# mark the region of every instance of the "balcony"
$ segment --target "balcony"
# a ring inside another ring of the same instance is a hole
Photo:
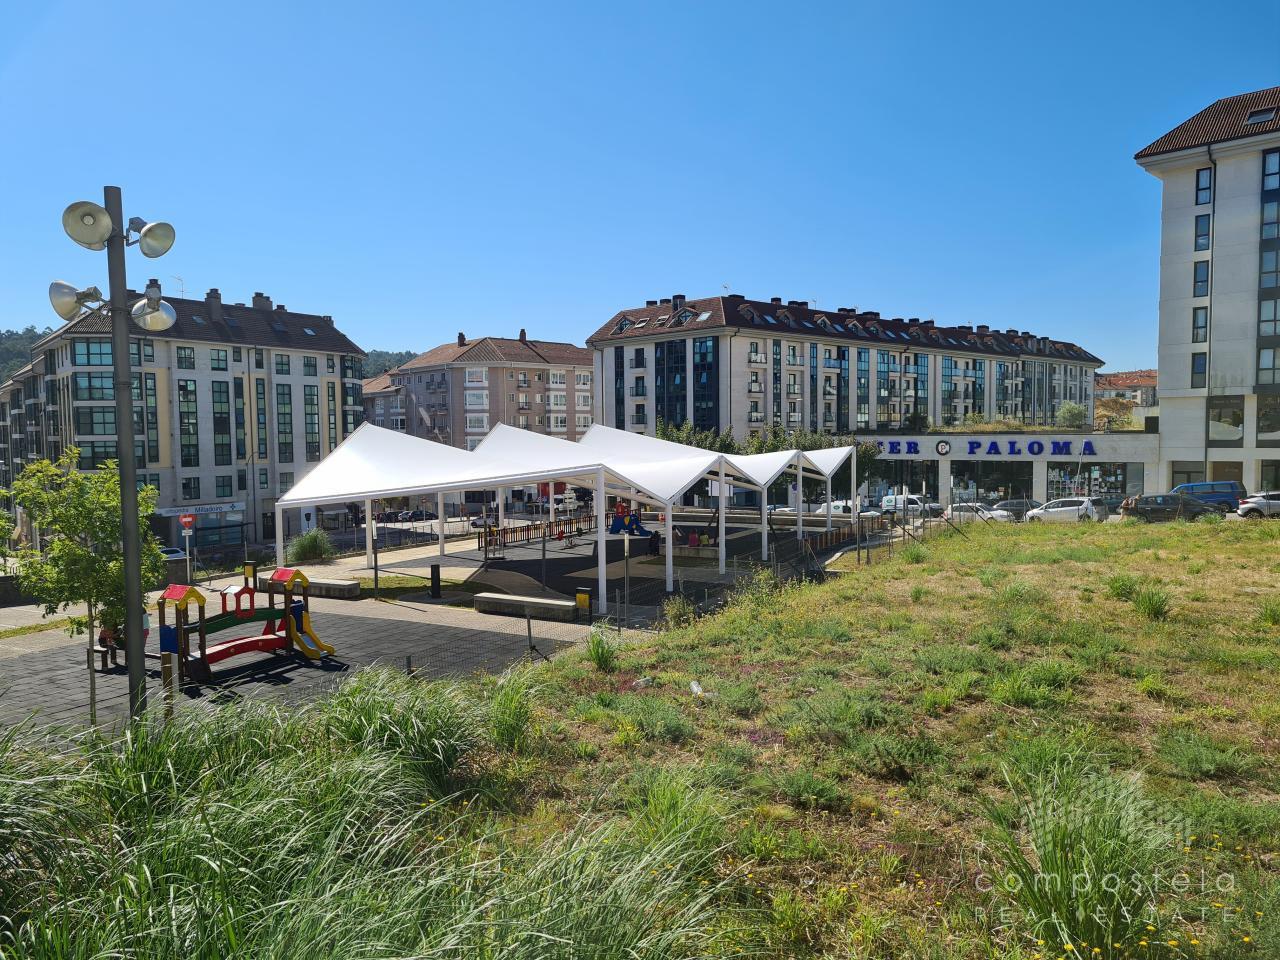
[[[748,364],[759,365],[764,365],[768,362],[765,354],[757,352],[753,352],[748,354],[747,360]]]
[[[647,365],[645,356],[639,356],[629,359],[628,363],[628,367],[632,369],[645,369]]]
[[[823,367],[827,369],[841,369],[843,365],[842,361],[837,358],[823,358]]]
[[[531,404],[527,401],[520,401],[517,405],[517,410],[531,410]]]
[[[648,419],[646,413],[636,413],[631,416],[630,421],[631,425],[636,426],[642,426],[647,425]]]
[[[788,424],[800,424],[802,421],[802,414],[798,413],[787,413],[787,420]]]
[[[803,366],[805,362],[804,358],[799,355],[791,355],[789,354],[786,359],[786,363],[791,366]]]
[[[786,388],[786,393],[788,397],[797,397],[801,395],[802,390],[799,384],[788,384]]]
[[[640,384],[631,387],[628,394],[633,397],[647,397],[647,386]]]
[[[826,411],[823,415],[823,424],[830,424],[834,423],[835,419],[834,413],[830,411]]]
[[[748,414],[748,423],[755,424],[762,424],[764,421],[764,416],[762,412],[756,411],[750,411]]]
[[[824,386],[823,391],[823,396],[834,398],[837,396],[837,389],[833,386]]]
[[[516,385],[518,389],[530,389],[530,382],[527,377],[521,377],[516,381]]]
[[[762,382],[756,381],[748,382],[747,390],[749,394],[763,394],[764,390],[764,386]]]

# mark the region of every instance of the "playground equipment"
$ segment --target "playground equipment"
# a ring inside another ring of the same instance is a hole
[[[309,615],[309,580],[300,570],[278,567],[268,580],[267,607],[257,608],[254,585],[255,565],[245,564],[242,584],[229,586],[220,592],[221,612],[206,616],[207,597],[195,587],[182,584],[169,585],[158,600],[160,652],[177,655],[179,682],[188,678],[196,682],[209,682],[212,678],[212,664],[248,652],[299,651],[311,660],[335,653],[334,648],[316,637]],[[262,632],[213,642],[207,636],[249,622],[266,622]],[[166,611],[172,606],[173,624],[166,622]],[[282,595],[282,607],[276,610],[276,592]]]
[[[623,535],[647,537],[651,534],[642,526],[639,513],[634,510],[629,510],[624,501],[620,500],[616,505],[614,514],[609,531],[610,535]]]

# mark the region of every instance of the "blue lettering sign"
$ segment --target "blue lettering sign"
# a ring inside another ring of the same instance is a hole
[[[919,444],[915,441],[906,441],[906,454],[919,454]]]
[[[988,445],[986,452],[987,455],[1000,455],[1000,450],[998,442],[992,440]]]
[[[1033,456],[1037,456],[1043,453],[1044,449],[1044,444],[1036,439],[1027,444],[1027,452]]]
[[[1089,440],[1085,440],[1082,445],[1081,456],[1097,456],[1093,443]]]
[[[1051,441],[1051,455],[1058,456],[1070,456],[1072,452],[1072,441]]]
[[[977,453],[981,446],[981,441],[968,441],[968,454],[971,455]]]
[[[879,440],[875,442],[879,451],[883,453],[885,448],[885,442]]]
[[[1011,440],[1008,443],[1008,453],[1011,455],[1019,455],[1023,452],[1019,447],[1017,441]]]
[[[901,441],[889,441],[889,454],[897,454],[901,452]]]

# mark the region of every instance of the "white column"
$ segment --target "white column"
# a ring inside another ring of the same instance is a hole
[[[826,530],[831,531],[833,526],[832,519],[832,489],[831,476],[826,477],[826,493],[827,497],[826,504]]]
[[[366,566],[371,568],[373,565],[373,536],[374,522],[373,517],[372,500],[366,500],[364,504],[365,508],[365,544]]]
[[[797,540],[803,539],[803,509],[804,505],[803,498],[803,468],[801,464],[801,455],[798,451],[795,460],[795,482],[796,490],[794,499],[796,522],[795,536]]]
[[[952,497],[951,457],[939,457],[938,462],[938,494],[939,502],[944,508],[949,507]]]
[[[599,468],[596,475],[594,499],[597,528],[597,612],[602,615],[607,612],[606,533],[605,510],[606,492],[604,470]]]
[[[283,508],[277,503],[275,507],[275,530],[276,560],[277,566],[282,566],[286,563],[284,543],[283,516]]]
[[[1045,503],[1048,499],[1048,465],[1046,459],[1038,458],[1033,461],[1032,498]]]
[[[665,572],[666,590],[669,594],[674,588],[673,551],[674,544],[673,539],[674,528],[672,503],[667,503],[665,507]]]
[[[438,556],[445,557],[445,504],[443,492],[437,492],[437,512],[438,548]]]
[[[548,481],[548,532],[551,528],[555,520],[555,480]]]
[[[500,529],[505,526],[505,496],[506,492],[504,488],[497,489],[497,508],[498,528]]]
[[[726,547],[725,542],[727,499],[727,486],[724,468],[722,461],[718,474],[718,530],[717,534],[718,546],[718,557],[719,573],[723,575],[726,571]]]
[[[762,561],[767,561],[768,555],[768,485],[761,488],[761,545]]]

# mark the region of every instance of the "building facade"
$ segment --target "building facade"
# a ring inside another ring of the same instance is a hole
[[[1135,154],[1137,163],[1162,182],[1162,199],[1158,362],[1162,482],[1169,485],[1196,480],[1239,480],[1251,491],[1280,489],[1280,86],[1219,100]]]
[[[592,425],[595,409],[591,351],[569,343],[531,340],[522,329],[516,339],[489,337],[469,340],[460,332],[455,343],[441,345],[389,372],[385,388],[378,383],[373,406],[376,423],[378,399],[384,401],[386,426],[471,451],[495,424],[502,423],[575,441]]]
[[[224,304],[216,288],[202,300],[167,297],[177,312],[177,324],[163,333],[134,336],[131,341],[138,481],[156,487],[160,496],[153,526],[163,543],[180,544],[179,514],[196,513],[195,546],[211,548],[275,539],[274,502],[361,423],[364,414],[361,388],[363,351],[335,326],[331,317],[291,312],[258,292],[250,304]],[[26,463],[41,458],[56,459],[68,446],[79,448],[79,468],[90,470],[118,457],[109,318],[92,315],[66,324],[33,347],[31,362],[0,387],[0,485],[7,488]],[[296,510],[285,512],[286,534],[298,532],[303,522]],[[19,530],[31,537],[19,514]]]
[[[362,382],[362,389],[365,421],[384,428],[405,432],[407,423],[405,399],[406,391],[404,387],[392,384],[388,372]]]
[[[840,434],[924,429],[928,424],[953,425],[973,420],[1053,425],[1063,402],[1085,406],[1087,423],[1093,416],[1093,376],[1102,360],[1074,344],[1015,330],[995,331],[986,326],[940,327],[931,320],[889,318],[851,308],[820,310],[802,301],[756,301],[734,294],[693,300],[677,295],[619,312],[587,340],[594,356],[599,421],[610,426],[652,434],[658,421],[748,436],[774,426]]]
[[[1122,371],[1095,374],[1094,383],[1095,399],[1119,399],[1131,402],[1141,407],[1151,407],[1157,404],[1157,372],[1154,368],[1145,370]]]

